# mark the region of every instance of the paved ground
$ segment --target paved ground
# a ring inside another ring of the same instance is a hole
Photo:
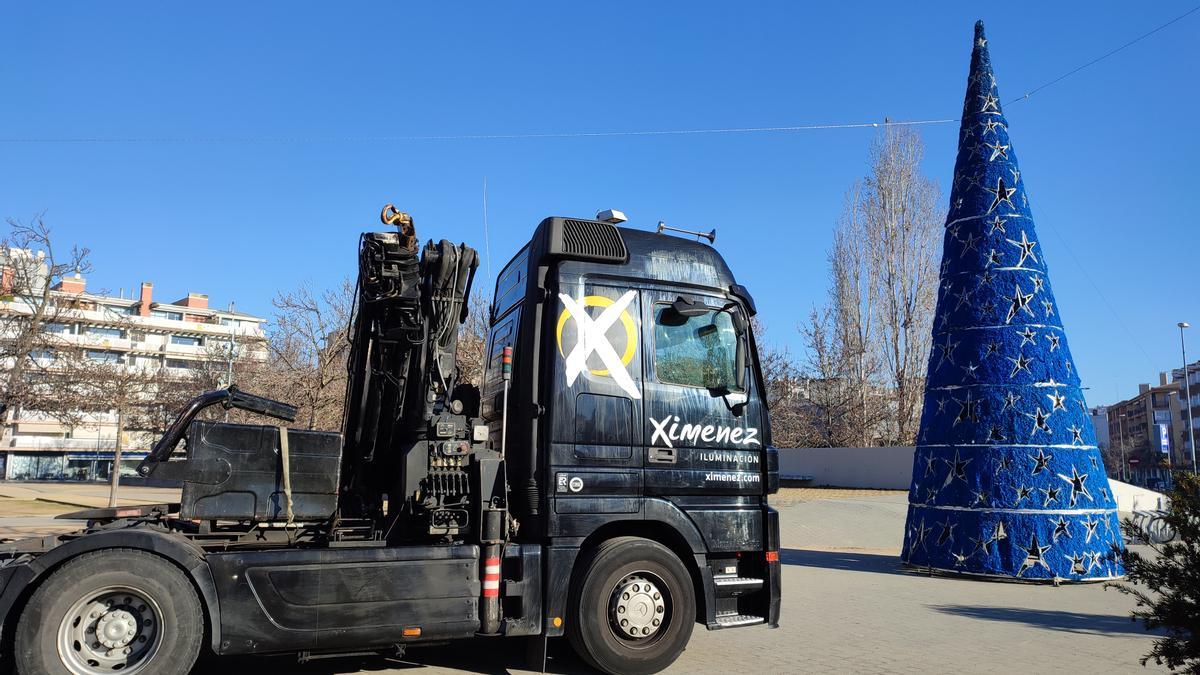
[[[776,499],[782,513],[784,580],[783,614],[779,630],[762,627],[710,632],[698,627],[686,652],[668,673],[722,673],[756,671],[764,673],[916,673],[939,672],[990,673],[1126,673],[1143,671],[1136,659],[1149,649],[1151,638],[1127,618],[1131,603],[1126,597],[1097,585],[1052,587],[925,577],[904,572],[897,565],[905,507],[905,493],[862,491],[787,490]],[[400,673],[416,669],[430,674],[523,672],[523,643],[518,640],[480,640],[446,646],[411,650],[404,660],[367,657],[330,659],[299,666],[292,657],[222,660],[198,667],[194,675],[257,675],[267,672],[337,675],[352,673]],[[563,643],[551,646],[551,673],[589,672]],[[65,499],[108,497],[98,486],[69,486],[63,498],[56,489],[26,485],[21,488]],[[130,500],[163,501],[167,492],[131,490]],[[0,517],[0,528],[16,527],[25,521]],[[0,514],[4,513],[4,497],[0,495]],[[29,498],[28,492],[6,498]]]

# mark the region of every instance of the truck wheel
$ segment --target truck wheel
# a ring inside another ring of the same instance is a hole
[[[86,553],[72,559],[44,580],[33,594],[18,623],[15,641],[15,655],[18,672],[24,675],[113,675],[187,675],[198,656],[205,628],[200,602],[190,581],[173,564],[145,551],[129,549],[111,549]]]
[[[568,637],[575,651],[592,666],[606,673],[625,675],[657,673],[673,663],[684,650],[692,632],[696,611],[692,581],[687,569],[671,551],[657,542],[635,537],[618,537],[604,542],[584,555],[578,568],[581,572],[573,586],[567,626]]]

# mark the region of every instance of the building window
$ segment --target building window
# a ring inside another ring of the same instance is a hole
[[[174,320],[182,320],[183,316],[182,312],[178,312],[159,310],[152,310],[150,315],[159,318]]]
[[[42,332],[52,334],[70,335],[74,333],[73,326],[72,324],[60,323],[47,323],[42,326]]]
[[[661,382],[713,389],[735,389],[737,380],[735,362],[738,337],[729,312],[712,310],[695,317],[681,318],[670,306],[661,305],[655,314],[655,369]]]
[[[96,326],[87,326],[83,329],[85,334],[94,336],[119,339],[124,337],[124,332],[122,329],[116,328]]]
[[[203,338],[194,336],[174,335],[170,335],[170,344],[177,345],[198,347],[203,345]]]
[[[88,350],[84,353],[88,359],[97,362],[118,364],[123,362],[123,357],[121,353],[112,351],[100,350]]]
[[[166,366],[170,368],[191,369],[197,368],[201,365],[199,361],[195,361],[183,359],[170,359],[166,359]]]
[[[136,313],[133,306],[117,305],[106,304],[101,306],[106,313],[117,315],[128,315]]]

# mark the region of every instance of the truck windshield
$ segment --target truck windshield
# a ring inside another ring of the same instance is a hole
[[[726,311],[713,310],[686,319],[673,311],[668,304],[656,308],[655,321],[655,369],[659,380],[663,382],[696,387],[733,390],[737,388],[736,368],[737,334],[731,315]]]

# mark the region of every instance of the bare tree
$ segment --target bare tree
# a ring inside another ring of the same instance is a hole
[[[785,347],[779,347],[766,340],[766,326],[756,317],[750,320],[758,352],[759,365],[765,388],[764,396],[770,416],[772,441],[776,446],[786,448],[800,447],[807,444],[805,431],[808,427],[806,416],[806,405],[803,378],[790,353]]]
[[[115,422],[114,460],[111,474],[109,506],[115,506],[120,479],[122,455],[128,430],[146,428],[144,417],[152,413],[161,382],[163,369],[157,365],[140,365],[128,362],[133,356],[64,341],[55,347],[53,361],[32,391],[31,400],[36,407],[69,428],[92,426],[98,428]]]
[[[848,190],[829,254],[830,282],[828,308],[814,312],[802,330],[810,353],[808,376],[827,383],[818,395],[823,425],[831,442],[847,436],[858,445],[913,443],[920,416],[926,364],[931,342],[930,324],[936,301],[940,193],[935,183],[919,172],[924,149],[918,134],[910,129],[887,125],[870,147],[871,173]],[[837,430],[849,426],[849,435]]]
[[[872,174],[866,178],[859,199],[864,218],[873,311],[877,318],[877,350],[880,356],[894,425],[890,442],[908,445],[915,440],[922,404],[926,364],[931,347],[931,321],[935,308],[938,279],[937,264],[942,217],[939,206],[940,192],[935,182],[920,173],[924,147],[919,134],[910,128],[887,125],[871,146]]]
[[[0,380],[0,419],[5,419],[8,413],[26,403],[45,361],[55,339],[47,334],[47,328],[55,323],[62,309],[51,290],[65,278],[89,272],[88,249],[76,247],[64,250],[56,246],[50,228],[40,216],[27,223],[12,219],[7,220],[10,230],[0,246],[0,359],[6,369]]]
[[[348,330],[355,288],[347,278],[335,288],[318,294],[307,284],[293,291],[279,293],[273,302],[276,309],[275,320],[268,334],[269,363],[262,379],[272,391],[283,392],[282,397],[300,408],[299,420],[309,429],[336,429],[340,427],[345,395],[347,360],[349,351]]]
[[[468,299],[468,312],[466,320],[459,328],[456,357],[458,365],[460,382],[480,386],[486,362],[487,339],[490,321],[490,303],[482,293],[477,291]]]

